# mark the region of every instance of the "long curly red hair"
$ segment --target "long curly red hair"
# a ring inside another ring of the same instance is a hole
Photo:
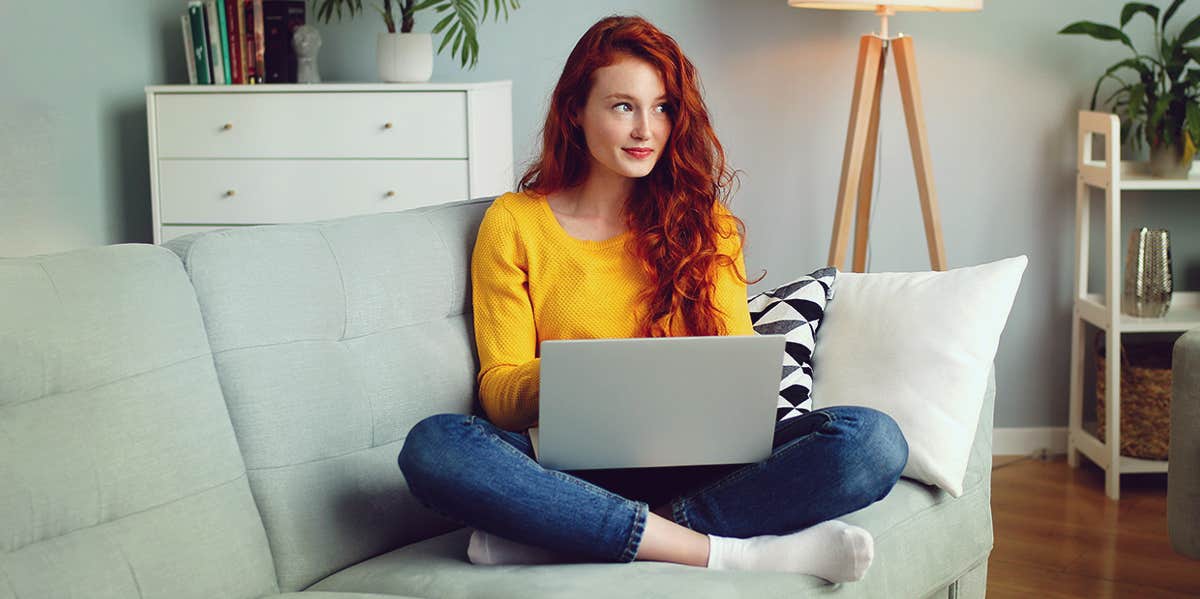
[[[659,161],[648,175],[637,180],[625,207],[628,228],[633,232],[629,247],[652,282],[641,298],[647,309],[638,324],[639,337],[670,337],[674,319],[680,318],[687,335],[702,336],[728,334],[713,300],[719,268],[732,268],[739,279],[751,284],[735,267],[732,257],[718,252],[718,238],[738,234],[738,253],[744,243],[744,223],[731,213],[723,216],[716,211],[717,203],[726,205],[737,174],[727,167],[724,151],[711,125],[696,70],[674,39],[641,17],[611,16],[596,22],[579,40],[567,60],[553,94],[544,127],[541,154],[523,174],[518,188],[545,195],[583,183],[588,174],[590,158],[583,130],[569,117],[582,109],[592,88],[594,70],[611,64],[623,56],[639,57],[657,68],[665,86],[672,130]]]

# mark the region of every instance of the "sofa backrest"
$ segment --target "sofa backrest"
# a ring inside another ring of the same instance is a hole
[[[473,411],[477,365],[470,316],[469,253],[490,198],[400,212],[353,217],[317,223],[234,228],[178,238],[166,244],[181,256],[196,291],[218,374],[268,537],[282,591],[299,590],[342,568],[403,545],[461,527],[423,507],[409,493],[396,459],[410,427],[433,413]]]
[[[37,257],[0,259],[0,598],[27,597],[256,597],[278,591],[267,539],[247,483],[246,472],[221,393],[194,293],[177,257],[166,249],[148,245],[118,245]]]

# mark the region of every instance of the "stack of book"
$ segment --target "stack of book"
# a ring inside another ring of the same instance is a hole
[[[292,44],[292,35],[297,28],[305,24],[305,0],[187,0],[187,13],[180,15],[189,83],[207,85],[278,83],[297,83],[296,57]]]

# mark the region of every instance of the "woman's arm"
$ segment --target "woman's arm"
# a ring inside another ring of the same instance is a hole
[[[480,402],[489,420],[498,427],[514,431],[524,430],[537,421],[538,409],[540,358],[536,357],[536,331],[528,287],[527,257],[518,237],[515,220],[504,206],[493,203],[482,220],[472,255],[471,271],[475,336],[480,365],[478,377]]]
[[[721,267],[718,273],[714,295],[714,304],[724,315],[727,335],[755,335],[749,316],[747,285],[735,273],[739,273],[744,277],[746,273],[744,264],[743,241],[737,231],[734,221],[724,217],[731,212],[718,202],[717,209],[719,222],[727,237],[718,237],[718,251],[733,258],[733,265],[729,267]]]

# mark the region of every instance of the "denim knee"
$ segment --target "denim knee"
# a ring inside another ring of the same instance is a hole
[[[419,422],[410,429],[397,459],[399,467],[411,490],[429,477],[439,474],[451,458],[446,454],[459,444],[453,441],[456,433],[472,417],[468,415],[447,413],[429,416]]]
[[[876,496],[881,499],[894,487],[907,463],[909,450],[907,442],[896,421],[889,415],[880,411],[863,407],[862,424],[862,442],[869,452],[874,465],[874,471],[879,475],[876,479]]]
[[[848,445],[847,449],[855,454],[854,472],[848,474],[846,483],[855,487],[858,495],[878,500],[886,496],[895,485],[907,463],[909,448],[903,433],[893,418],[885,413],[871,408],[856,406],[837,407],[838,418],[831,425],[848,427],[846,438]]]

